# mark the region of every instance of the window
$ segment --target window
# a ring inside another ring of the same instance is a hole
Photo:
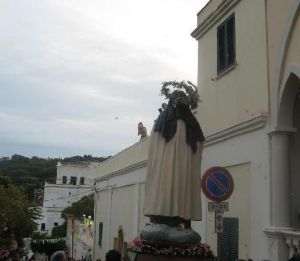
[[[45,223],[41,223],[41,231],[45,231]]]
[[[66,184],[67,182],[67,177],[65,176],[63,176],[62,180],[62,184]]]
[[[54,227],[58,226],[58,223],[56,222],[54,222]]]
[[[80,180],[80,185],[84,185],[84,177],[81,177]]]
[[[217,29],[217,45],[218,51],[217,55],[218,63],[217,68],[218,74],[220,74],[235,64],[235,17],[233,13],[224,23],[222,23]]]
[[[239,252],[239,222],[238,218],[224,218],[223,221],[223,232],[218,234],[217,238],[218,260],[222,261],[231,260],[238,260]]]
[[[77,177],[73,177],[73,175],[70,180],[70,184],[75,185],[76,185],[77,181]]]

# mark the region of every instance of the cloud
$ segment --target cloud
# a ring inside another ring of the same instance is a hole
[[[33,155],[65,156],[81,153],[92,153],[99,156],[114,154],[138,140],[136,130],[138,121],[143,121],[150,131],[162,99],[159,95],[161,81],[176,79],[183,79],[196,81],[196,69],[197,44],[189,35],[196,25],[196,14],[206,1],[191,0],[187,1],[181,0],[150,1],[140,0],[92,0],[88,1],[78,0],[53,0],[27,1],[5,0],[0,2],[0,118],[1,122],[0,139],[0,156],[10,155],[14,153]]]

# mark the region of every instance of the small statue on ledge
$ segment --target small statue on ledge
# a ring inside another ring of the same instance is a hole
[[[147,131],[146,127],[144,127],[142,122],[139,122],[138,127],[138,136],[141,136],[140,140],[141,140],[147,137]]]

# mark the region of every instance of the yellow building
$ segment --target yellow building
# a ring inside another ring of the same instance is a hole
[[[232,173],[235,183],[235,189],[232,197],[228,200],[230,211],[225,213],[225,218],[238,218],[238,250],[240,258],[258,260],[288,260],[287,254],[293,255],[299,244],[299,233],[291,229],[299,227],[300,193],[298,187],[300,183],[300,165],[297,160],[300,155],[300,134],[297,130],[300,126],[300,104],[299,100],[300,76],[300,37],[299,0],[211,0],[198,14],[197,28],[191,34],[198,42],[198,85],[202,101],[199,105],[197,115],[207,137],[203,158],[203,170],[216,165],[225,167]],[[207,241],[217,249],[217,238],[214,232],[214,214],[207,211],[202,225]],[[206,200],[203,205],[207,206]]]

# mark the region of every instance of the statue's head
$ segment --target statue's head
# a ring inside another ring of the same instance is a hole
[[[169,100],[174,107],[178,105],[185,105],[189,107],[195,107],[195,103],[196,105],[199,100],[199,97],[197,89],[195,86],[190,84],[189,82],[187,83],[184,81],[179,82],[175,81],[172,81],[168,82],[163,82],[163,83],[161,91],[161,95],[165,96],[165,98]]]

